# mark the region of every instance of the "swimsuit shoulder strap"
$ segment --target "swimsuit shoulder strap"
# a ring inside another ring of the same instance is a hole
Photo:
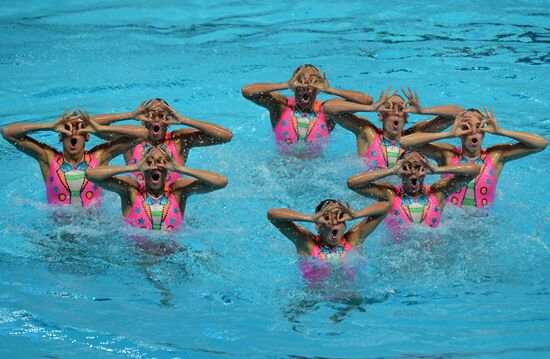
[[[287,98],[287,107],[293,107],[294,103],[295,103],[295,98]]]
[[[317,100],[316,101],[314,105],[313,110],[316,113],[318,113],[320,110],[323,104],[323,101]]]
[[[57,152],[54,157],[52,163],[56,163],[59,167],[60,166],[63,164],[64,160],[63,156],[61,152]]]
[[[311,258],[317,258],[320,256],[321,250],[319,244],[319,235],[315,235],[313,248],[311,252]]]

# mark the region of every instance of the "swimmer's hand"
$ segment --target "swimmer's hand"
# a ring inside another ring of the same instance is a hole
[[[83,122],[76,129],[76,135],[82,135],[86,133],[91,133],[96,134],[100,132],[102,127],[103,127],[93,120],[87,111],[83,111],[79,109],[77,111],[79,119]]]
[[[325,206],[318,212],[311,216],[310,217],[310,221],[315,223],[318,224],[329,224],[330,222],[330,211],[333,207],[329,205],[330,206]]]
[[[148,102],[148,100],[144,100],[132,113],[131,117],[139,121],[148,110],[147,106],[146,105]]]
[[[293,91],[299,86],[300,86],[298,79],[302,71],[301,70],[297,70],[293,75],[287,82],[288,88],[292,90]]]
[[[169,105],[165,105],[163,104],[162,108],[165,112],[165,118],[164,122],[168,125],[174,125],[181,124],[185,125],[189,122],[187,120],[188,118],[180,114],[173,108]]]
[[[69,114],[68,115],[68,110],[65,110],[65,111],[59,118],[54,121],[50,123],[50,129],[53,131],[63,134],[67,136],[72,136],[70,121],[71,118]]]
[[[313,87],[321,92],[326,92],[330,90],[331,88],[325,73],[324,71],[321,77],[317,77],[316,81],[312,82],[311,85]]]
[[[164,148],[160,147],[159,146],[159,150],[165,155],[165,159],[160,162],[157,162],[157,167],[160,169],[165,169],[169,171],[176,171],[179,169],[181,169],[179,164],[176,161],[171,154],[167,152]]]
[[[410,87],[408,87],[408,94],[405,89],[402,89],[403,94],[404,94],[408,101],[406,102],[406,106],[403,110],[403,112],[408,113],[422,114],[423,113],[423,109],[419,100],[418,95],[417,93],[412,91]]]
[[[344,203],[339,198],[338,202],[339,208],[340,211],[338,220],[339,222],[343,222],[357,218],[357,214],[349,204],[347,201],[344,205]]]
[[[501,129],[496,119],[496,117],[493,108],[490,113],[488,107],[484,107],[483,118],[484,120],[480,129],[480,131],[489,133],[494,134],[499,134],[501,133]]]
[[[407,164],[404,159],[405,158],[402,158],[397,161],[391,169],[392,170],[392,174],[396,175],[400,177],[406,175],[410,173],[410,169],[409,169]]]
[[[454,124],[450,131],[451,136],[456,137],[458,137],[469,134],[474,132],[469,123],[465,121],[463,121],[463,117],[465,113],[465,111],[464,111],[455,118]]]
[[[154,151],[151,151],[145,155],[141,160],[134,165],[136,170],[139,171],[144,172],[144,171],[157,169],[157,166],[154,161],[152,157]]]
[[[433,174],[437,173],[438,167],[426,159],[422,159],[422,161],[424,165],[423,167],[418,174],[421,176],[426,175]]]
[[[152,100],[148,100],[144,103],[142,103],[143,107],[143,113],[137,114],[134,118],[144,123],[153,122],[158,122],[158,113],[162,113],[162,117],[161,121],[167,121],[166,114],[166,105],[163,103],[158,101]],[[153,115],[157,114],[157,116]]]
[[[391,106],[388,101],[389,98],[397,93],[397,91],[394,91],[394,92],[390,94],[391,90],[391,87],[388,87],[387,89],[381,92],[380,98],[376,102],[371,105],[373,111],[382,112],[385,110],[389,110],[391,108],[387,106],[389,105]]]

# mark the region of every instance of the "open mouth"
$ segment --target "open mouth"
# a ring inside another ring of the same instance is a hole
[[[154,125],[152,128],[153,132],[155,135],[159,133],[160,131],[160,126],[158,125]]]
[[[471,141],[473,145],[477,145],[478,141],[478,140],[475,136]]]
[[[74,137],[72,137],[70,142],[72,147],[75,147],[77,143],[77,139]]]
[[[417,188],[419,184],[418,178],[414,177],[410,179],[410,183],[413,188]]]
[[[304,103],[308,103],[310,99],[310,94],[308,93],[303,93],[302,96],[302,102]]]
[[[333,229],[331,232],[332,237],[333,239],[337,238],[338,232],[338,230],[337,229]]]
[[[398,129],[399,127],[399,122],[398,120],[394,120],[393,123],[393,127],[394,129]]]
[[[151,179],[154,184],[156,184],[160,181],[161,177],[160,171],[156,170],[154,171],[153,171],[151,175]]]

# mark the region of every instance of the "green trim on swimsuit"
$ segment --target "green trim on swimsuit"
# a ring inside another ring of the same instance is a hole
[[[81,191],[79,190],[71,190],[70,193],[71,193],[71,197],[79,197],[81,193]]]
[[[155,230],[161,230],[161,224],[153,224],[152,229]]]
[[[413,213],[422,213],[423,211],[423,207],[409,207],[410,212]]]
[[[85,174],[83,171],[82,173],[74,174],[65,174],[65,176],[66,180],[80,180],[85,178]]]
[[[161,217],[163,212],[162,210],[154,211],[152,209],[151,213],[153,217]]]
[[[467,198],[465,197],[463,201],[463,205],[471,206],[475,206],[475,199],[471,198]]]

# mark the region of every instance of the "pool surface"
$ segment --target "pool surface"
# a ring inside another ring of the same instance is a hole
[[[447,207],[442,224],[436,231],[419,230],[410,240],[396,245],[379,226],[349,263],[359,270],[354,282],[335,277],[320,285],[310,285],[302,279],[294,246],[265,219],[268,208],[285,207],[311,213],[319,201],[329,197],[347,199],[356,209],[372,203],[347,189],[345,179],[361,170],[352,134],[338,126],[322,156],[307,161],[277,153],[266,111],[241,98],[240,87],[255,82],[287,82],[295,66],[312,62],[325,70],[332,87],[361,90],[376,98],[384,88],[409,86],[418,91],[424,107],[452,103],[468,107],[492,106],[503,128],[536,132],[550,138],[549,53],[550,1],[439,2],[429,5],[408,1],[372,3],[363,1],[304,2],[184,1],[97,1],[0,3],[1,125],[22,121],[51,121],[68,108],[81,107],[93,114],[134,110],[144,98],[162,97],[188,117],[219,123],[235,132],[230,144],[191,150],[188,166],[222,173],[231,181],[224,190],[190,198],[186,211],[187,228],[173,236],[154,234],[151,249],[137,248],[128,238],[129,228],[121,223],[119,199],[108,193],[101,214],[66,210],[73,226],[52,218],[37,162],[0,140],[0,358],[296,357],[443,358],[550,358],[550,269],[549,150],[508,164],[500,178],[494,215],[484,218]],[[35,137],[61,148],[55,133],[39,133]],[[487,135],[488,145],[509,140]]]

